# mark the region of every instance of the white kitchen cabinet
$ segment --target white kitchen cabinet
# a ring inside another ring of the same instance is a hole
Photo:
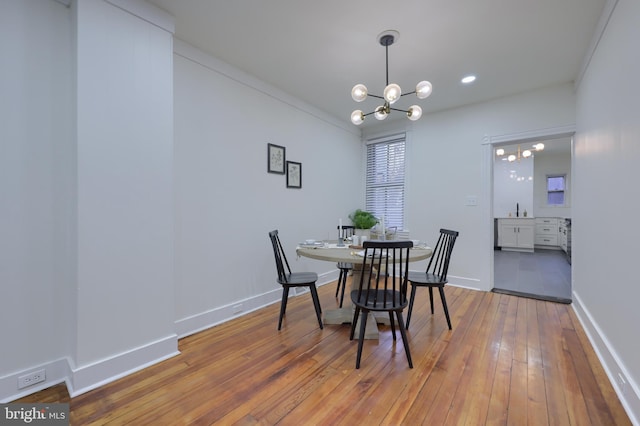
[[[547,248],[556,248],[560,246],[559,239],[559,222],[558,218],[541,217],[535,219],[536,226],[535,237],[535,246],[543,246]]]
[[[503,250],[526,251],[532,252],[534,248],[535,219],[527,218],[506,218],[504,219],[498,219],[498,244]]]

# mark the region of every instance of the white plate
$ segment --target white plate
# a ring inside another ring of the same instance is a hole
[[[305,242],[299,243],[299,247],[304,248],[313,248],[324,247],[324,243],[320,241],[318,241],[312,240],[316,242],[311,243],[307,243]]]

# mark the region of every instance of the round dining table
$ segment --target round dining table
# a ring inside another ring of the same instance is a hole
[[[317,243],[305,245],[301,244],[296,249],[297,255],[317,260],[333,262],[343,262],[353,264],[353,269],[351,282],[352,286],[359,281],[363,262],[363,249],[359,246],[339,246],[333,243]],[[324,316],[323,320],[324,324],[343,324],[353,322],[354,311],[352,306],[350,296],[345,300],[342,308],[328,310],[324,310]],[[374,315],[376,320],[368,320],[365,333],[365,339],[378,339],[378,333],[377,323],[389,324],[389,319],[388,314],[384,313],[384,315]],[[414,246],[410,251],[409,256],[409,262],[414,262],[427,259],[431,256],[433,251],[430,247],[423,245]],[[356,339],[360,327],[356,326]]]

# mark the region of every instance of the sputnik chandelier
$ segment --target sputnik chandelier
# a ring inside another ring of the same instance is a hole
[[[519,144],[516,152],[512,153],[506,153],[504,149],[500,148],[496,149],[495,153],[497,157],[502,157],[502,159],[511,162],[515,161],[519,161],[523,158],[528,158],[532,156],[532,153],[530,149],[525,149],[523,152]],[[537,143],[531,147],[536,151],[540,151],[544,149],[544,143]]]
[[[421,106],[415,105],[410,106],[408,110],[404,110],[390,107],[401,97],[407,95],[416,94],[418,99],[426,99],[432,92],[432,84],[428,81],[422,81],[417,84],[414,91],[406,93],[402,93],[400,86],[394,83],[389,85],[388,47],[392,45],[399,35],[397,31],[390,30],[380,34],[378,40],[381,45],[385,47],[386,57],[386,86],[383,92],[383,96],[369,94],[368,90],[364,84],[356,84],[351,91],[351,95],[354,101],[361,102],[365,100],[368,96],[384,100],[384,104],[377,107],[374,111],[365,114],[362,110],[355,110],[351,115],[352,124],[359,125],[364,121],[365,117],[373,114],[377,120],[383,120],[389,115],[392,110],[406,113],[408,118],[413,121],[418,120],[422,114]]]

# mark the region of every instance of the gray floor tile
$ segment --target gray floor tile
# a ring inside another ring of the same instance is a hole
[[[538,250],[534,253],[525,253],[496,250],[494,254],[494,291],[510,293],[549,300],[562,301],[569,304],[571,300],[571,267],[565,257],[563,252],[555,250]]]

